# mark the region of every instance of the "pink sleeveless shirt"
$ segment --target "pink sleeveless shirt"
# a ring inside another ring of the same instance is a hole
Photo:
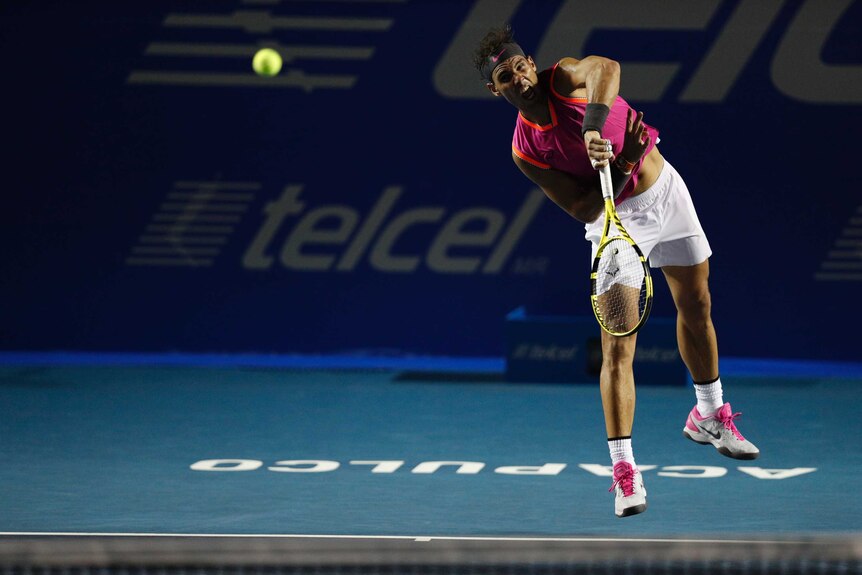
[[[597,178],[596,171],[591,165],[582,136],[582,126],[587,103],[587,98],[569,98],[558,93],[554,88],[554,75],[557,69],[556,64],[551,70],[549,84],[549,108],[551,123],[547,125],[539,125],[529,121],[519,111],[512,142],[513,151],[521,159],[542,169],[554,169],[566,172],[580,178]],[[618,96],[612,107],[602,132],[602,137],[611,141],[615,155],[621,153],[627,124],[627,111],[630,107],[624,99]],[[639,170],[642,163],[642,158],[633,169],[632,176],[616,200],[617,205],[631,195],[637,183]],[[651,151],[658,139],[658,131],[651,126],[644,124],[650,138],[650,145],[643,157]]]

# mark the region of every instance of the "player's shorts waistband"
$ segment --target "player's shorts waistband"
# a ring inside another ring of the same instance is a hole
[[[649,207],[660,197],[667,191],[675,170],[666,159],[658,177],[652,186],[639,195],[627,198],[616,207],[618,214],[629,213],[641,211]]]

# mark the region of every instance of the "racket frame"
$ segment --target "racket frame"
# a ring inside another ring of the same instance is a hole
[[[612,183],[609,166],[605,165],[600,171],[600,177],[605,209],[603,230],[598,249],[594,258],[590,276],[591,282],[591,306],[597,321],[602,329],[611,335],[617,337],[625,337],[634,334],[644,325],[650,314],[653,297],[653,283],[647,259],[637,244],[630,236],[620,220],[615,208]],[[635,251],[643,267],[646,294],[645,308],[637,324],[625,332],[616,332],[606,326],[601,317],[598,307],[597,282],[599,262],[605,248],[614,240],[618,240],[620,237],[629,243]],[[621,235],[608,237],[611,220]]]

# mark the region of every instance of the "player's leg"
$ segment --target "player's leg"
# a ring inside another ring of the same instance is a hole
[[[711,316],[711,298],[708,285],[709,269],[709,259],[699,264],[691,266],[666,266],[662,268],[673,298],[677,311],[677,336],[680,353],[695,382],[713,381],[719,377],[717,339]]]
[[[646,508],[646,491],[643,485],[642,477],[637,468],[632,451],[631,440],[635,406],[635,389],[632,365],[635,351],[636,336],[616,337],[601,331],[603,358],[600,379],[601,394],[609,448],[613,465],[614,481],[611,489],[615,491],[615,513],[619,518],[643,512]]]
[[[635,406],[635,389],[632,365],[635,351],[636,335],[625,337],[616,337],[601,331],[603,359],[600,376],[601,393],[607,433],[609,438],[631,436]]]
[[[603,360],[600,378],[601,392],[609,449],[614,469],[615,513],[621,517],[642,512],[646,509],[646,492],[632,452],[631,437],[635,405],[635,389],[632,367],[635,350],[636,336],[617,338],[602,331]],[[637,196],[624,201],[616,209],[626,228],[647,256],[659,238],[660,227],[658,217],[646,217],[667,190],[667,174],[658,180],[650,189]],[[621,295],[623,303],[619,316],[629,327],[638,322],[637,303],[640,289],[631,289],[631,295],[608,293],[608,297]],[[604,218],[600,217],[596,221],[585,225],[585,238],[592,243],[591,262],[595,258],[602,233]],[[600,285],[597,292],[601,298],[606,294]],[[627,318],[631,315],[635,316],[633,320]]]
[[[711,316],[711,299],[708,286],[709,264],[707,260],[693,266],[663,266],[662,270],[668,282],[677,310],[677,334],[679,350],[695,384],[697,403],[690,413],[683,432],[686,437],[700,443],[714,445],[722,454],[739,459],[755,459],[759,454],[759,450],[739,432],[733,420],[740,414],[733,414],[729,403],[724,403],[719,371],[717,338]]]
[[[616,283],[612,285],[605,292],[601,282],[603,276],[599,275],[599,285],[597,299],[597,308],[601,313],[605,326],[609,328],[616,333],[625,333],[632,330],[639,323],[641,316],[640,298],[643,273],[640,277],[634,277],[631,283],[637,283],[637,287],[631,287],[622,283]]]

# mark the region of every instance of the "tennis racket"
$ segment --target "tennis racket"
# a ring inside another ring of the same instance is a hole
[[[603,232],[591,271],[591,299],[593,311],[601,328],[611,335],[621,337],[634,334],[644,325],[650,312],[653,296],[653,285],[647,261],[640,249],[624,228],[615,209],[610,167],[606,165],[599,172],[605,208]],[[609,235],[612,221],[616,230],[615,235]]]

